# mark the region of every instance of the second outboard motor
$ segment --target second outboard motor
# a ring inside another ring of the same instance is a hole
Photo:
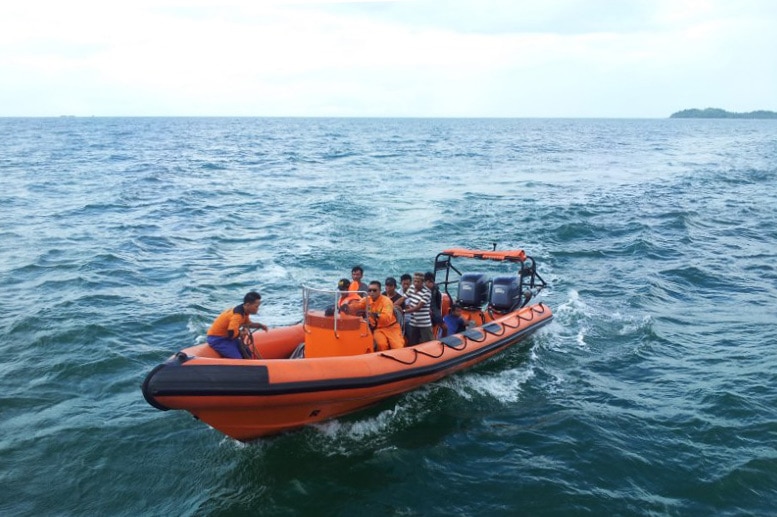
[[[494,279],[491,288],[489,307],[494,311],[506,313],[516,309],[520,305],[521,297],[521,286],[520,279],[515,276],[499,276]]]

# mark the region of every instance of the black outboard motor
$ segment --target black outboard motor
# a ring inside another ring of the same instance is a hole
[[[522,292],[520,279],[515,276],[499,276],[494,278],[491,288],[490,297],[489,309],[497,313],[508,313],[518,308],[521,304],[521,298]]]
[[[488,300],[490,280],[486,274],[482,273],[465,273],[460,277],[458,288],[457,303],[465,309],[481,309]]]

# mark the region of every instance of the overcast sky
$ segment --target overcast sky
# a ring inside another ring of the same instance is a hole
[[[770,0],[403,0],[392,1],[152,0],[8,0],[0,5],[0,116],[349,116],[434,117],[570,117],[663,118],[680,109],[718,107],[732,111],[777,110],[777,2]]]

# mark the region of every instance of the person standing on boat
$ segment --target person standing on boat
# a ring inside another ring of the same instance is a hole
[[[390,298],[393,304],[403,296],[396,290],[397,284],[395,277],[387,277],[385,280],[385,290],[382,294]]]
[[[430,310],[431,296],[431,292],[428,288],[424,286],[424,273],[416,272],[413,277],[413,283],[408,289],[405,296],[405,308],[404,312],[411,315],[410,323],[407,327],[408,329],[408,346],[416,345],[433,339],[432,323]]]
[[[406,338],[405,325],[403,314],[400,310],[403,309],[396,304],[403,297],[397,290],[397,280],[393,277],[387,277],[385,280],[385,289],[382,294],[390,299],[394,306],[395,318],[396,316],[404,338]]]
[[[357,265],[352,268],[351,272],[352,276],[352,280],[349,291],[362,291],[358,293],[360,297],[365,297],[364,292],[368,290],[368,286],[362,281],[363,275],[364,274],[363,269],[360,265]]]
[[[361,299],[361,295],[350,288],[353,287],[353,282],[349,282],[347,278],[341,278],[338,283],[338,289],[340,292],[339,299],[337,303],[339,309],[343,309],[345,305],[347,311],[347,307],[350,302]],[[367,289],[365,285],[365,290]]]
[[[404,316],[406,308],[409,308],[407,301],[406,294],[412,283],[412,275],[405,273],[400,276],[400,287],[396,290],[400,294],[400,298],[394,300],[394,306],[402,310],[403,318],[402,324],[403,330],[403,334],[407,343],[409,341],[409,335],[410,327],[408,323],[408,318]]]
[[[257,314],[261,301],[261,295],[255,291],[251,291],[244,296],[243,303],[233,308],[227,309],[220,314],[214,321],[207,333],[207,344],[225,358],[241,359],[245,357],[241,352],[242,338],[241,331],[243,327],[268,331],[268,326],[258,322],[251,322],[250,315]]]
[[[381,294],[381,285],[379,281],[371,281],[367,290],[368,296],[357,301],[350,302],[348,308],[349,314],[354,314],[358,311],[367,311],[369,318],[369,325],[372,330],[377,350],[381,351],[404,347],[404,340],[400,327],[394,314],[394,305],[390,298]]]
[[[430,290],[431,294],[430,301],[430,310],[433,327],[437,326],[437,334],[435,337],[447,335],[447,328],[442,313],[442,295],[437,285],[436,285],[434,273],[428,271],[424,276],[424,283],[426,288]]]
[[[400,275],[400,286],[397,291],[398,291],[400,295],[404,297],[412,283],[412,276],[407,273]]]

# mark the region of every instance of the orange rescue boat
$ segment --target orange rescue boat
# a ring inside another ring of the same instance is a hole
[[[465,331],[409,347],[375,352],[368,318],[314,307],[324,301],[335,302],[339,292],[303,287],[303,321],[297,325],[275,328],[250,338],[246,344],[253,354],[251,359],[224,359],[205,343],[181,350],[148,373],[142,388],[144,396],[151,405],[161,410],[182,409],[227,435],[241,441],[247,441],[348,414],[474,365],[520,342],[551,321],[553,312],[544,303],[529,303],[546,285],[537,272],[534,260],[521,250],[491,251],[448,249],[437,255],[434,266],[435,277],[442,293],[443,314],[454,299],[463,309],[463,316],[470,324]],[[463,273],[451,263],[453,258],[505,262],[516,265],[518,270],[504,276],[492,276],[487,273]]]

